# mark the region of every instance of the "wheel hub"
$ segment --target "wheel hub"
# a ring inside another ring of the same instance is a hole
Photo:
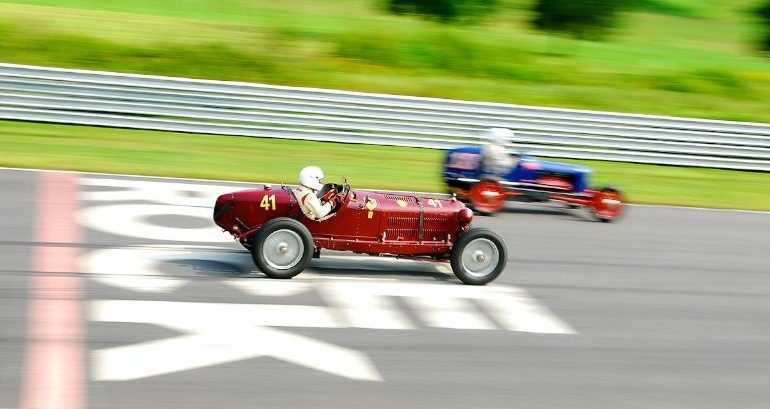
[[[484,277],[493,272],[500,261],[500,254],[497,248],[493,242],[486,238],[478,238],[467,244],[461,256],[461,260],[463,268],[468,275],[479,278]]]
[[[280,270],[286,270],[291,268],[301,261],[304,249],[304,246],[301,237],[294,231],[287,229],[281,229],[271,233],[264,241],[261,250],[263,261],[270,267]]]

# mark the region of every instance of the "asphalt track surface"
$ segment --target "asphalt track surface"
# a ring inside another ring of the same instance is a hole
[[[440,266],[325,253],[306,272],[289,281],[268,280],[255,272],[247,253],[213,233],[208,218],[211,195],[246,185],[208,182],[81,174],[50,178],[54,172],[0,170],[0,349],[0,408],[365,408],[767,408],[770,400],[770,214],[659,207],[634,207],[616,224],[597,224],[580,211],[555,207],[511,206],[497,217],[475,219],[473,225],[491,227],[503,236],[510,251],[507,269],[494,284],[484,287],[463,286]],[[66,195],[50,186],[75,185],[77,211],[62,215],[42,202],[66,201]],[[41,234],[43,220],[51,234]]]

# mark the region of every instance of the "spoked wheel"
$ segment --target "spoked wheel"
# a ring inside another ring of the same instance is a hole
[[[506,198],[505,191],[499,183],[494,181],[482,181],[475,184],[471,189],[470,196],[470,200],[473,210],[482,215],[491,215],[498,212],[504,205]]]
[[[287,279],[294,277],[305,269],[309,263],[314,251],[312,238],[306,227],[296,220],[287,218],[277,218],[266,223],[252,240],[251,255],[258,268],[270,278]]]
[[[602,187],[596,194],[592,200],[590,206],[591,211],[598,220],[605,223],[611,222],[618,218],[623,212],[625,205],[625,201],[622,194],[618,189],[611,187]]]
[[[507,260],[507,250],[502,238],[490,230],[482,228],[473,228],[459,238],[452,251],[450,261],[453,272],[463,283],[471,285],[483,285],[489,283],[499,276],[505,267]]]

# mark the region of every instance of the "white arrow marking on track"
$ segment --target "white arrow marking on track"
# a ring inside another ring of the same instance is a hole
[[[338,326],[326,308],[313,306],[220,304],[155,301],[101,300],[90,304],[92,319],[96,321],[113,322],[145,323],[158,325],[184,332],[188,335],[99,350],[93,353],[93,377],[99,381],[125,381],[198,368],[263,356],[271,357],[351,379],[367,381],[384,381],[368,357],[360,352],[310,338],[266,327],[271,326],[319,327],[332,328]]]

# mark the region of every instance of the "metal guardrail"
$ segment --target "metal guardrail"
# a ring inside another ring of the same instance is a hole
[[[748,170],[770,171],[770,124],[718,121],[461,101],[243,83],[0,64],[0,119],[4,119],[214,134],[433,148],[439,149],[460,145],[479,144],[478,129],[494,126],[512,128],[517,134],[512,148],[544,156]]]

